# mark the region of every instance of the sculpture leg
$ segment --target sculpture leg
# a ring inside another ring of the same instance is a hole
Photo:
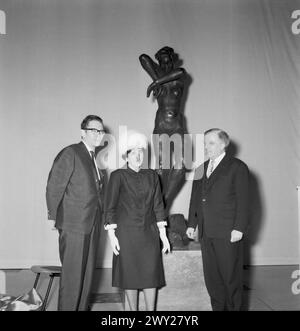
[[[167,214],[172,204],[173,200],[184,182],[185,176],[185,168],[183,162],[183,135],[181,135],[181,146],[175,146],[171,151],[170,141],[159,135],[156,135],[153,143],[156,160],[156,170],[160,178],[163,196]]]
[[[168,211],[171,206],[174,199],[178,193],[184,183],[185,179],[185,172],[186,170],[184,166],[183,159],[184,154],[183,133],[180,138],[181,138],[181,145],[177,146],[173,146],[173,150],[170,152],[173,162],[168,173],[167,184],[165,192],[166,207]]]
[[[170,169],[168,174],[166,190],[164,194],[165,201],[166,205],[166,209],[168,212],[170,208],[175,197],[184,183],[185,179],[185,168],[180,169],[176,169],[172,168],[173,169]]]

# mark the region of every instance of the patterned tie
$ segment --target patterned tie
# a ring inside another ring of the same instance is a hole
[[[214,160],[210,160],[210,163],[208,171],[207,178],[208,176],[209,178],[212,173],[214,169]]]
[[[97,178],[98,186],[99,184],[99,189],[103,188],[102,187],[102,182],[100,173],[98,169],[95,157],[95,153],[94,151],[90,151],[90,152],[92,159],[92,160],[96,174]]]

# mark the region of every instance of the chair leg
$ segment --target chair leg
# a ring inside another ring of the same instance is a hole
[[[52,285],[54,276],[52,275],[50,275],[50,278],[47,290],[45,297],[43,301],[43,305],[42,306],[41,311],[45,311],[46,309],[47,302],[48,298]]]
[[[40,275],[40,273],[37,273],[37,274],[33,287],[34,288],[36,289]]]

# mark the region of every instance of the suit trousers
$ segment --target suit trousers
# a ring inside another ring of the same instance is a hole
[[[222,311],[226,310],[233,311],[237,311],[241,310],[242,302],[243,280],[243,240],[233,243],[230,242],[230,237],[222,238],[208,238],[204,233],[201,242],[204,277],[207,289],[210,296],[212,308],[215,311]]]
[[[58,311],[85,311],[89,309],[90,300],[90,296],[92,288],[93,277],[95,272],[98,244],[99,243],[100,231],[99,216],[98,216],[90,234],[83,234],[62,230],[59,231],[59,248],[60,258],[62,265],[62,271],[60,281],[58,305]]]

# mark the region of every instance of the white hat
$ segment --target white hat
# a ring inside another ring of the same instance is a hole
[[[134,130],[126,130],[123,135],[119,137],[119,150],[121,154],[121,155],[125,156],[126,153],[130,150],[136,148],[140,148],[147,149],[148,142],[146,136],[143,134]]]

